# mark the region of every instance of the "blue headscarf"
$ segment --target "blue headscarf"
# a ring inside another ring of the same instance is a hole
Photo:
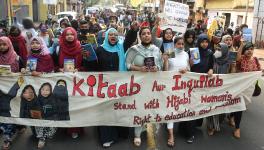
[[[123,45],[124,41],[119,39],[118,40],[117,44],[116,44],[113,46],[109,44],[108,37],[109,32],[116,32],[117,34],[117,30],[113,28],[111,28],[107,30],[105,34],[105,38],[103,43],[102,46],[105,50],[112,53],[116,52],[118,53],[119,61],[119,71],[124,71],[128,70],[126,68],[125,61],[125,57]]]

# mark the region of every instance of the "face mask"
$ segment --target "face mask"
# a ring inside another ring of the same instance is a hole
[[[40,49],[38,50],[31,49],[32,54],[39,54],[41,50]]]
[[[44,33],[45,32],[47,32],[47,29],[45,28],[39,30]]]
[[[215,58],[220,58],[222,56],[222,52],[220,51],[215,51],[215,53],[213,54]]]
[[[86,35],[89,31],[89,29],[80,29],[81,34],[85,34]]]
[[[175,48],[175,52],[178,53],[182,52],[184,49],[182,48]]]

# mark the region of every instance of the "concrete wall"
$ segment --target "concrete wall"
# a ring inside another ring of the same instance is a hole
[[[221,15],[225,13],[231,13],[230,22],[234,22],[234,27],[238,26],[242,25],[241,24],[238,24],[237,19],[238,21],[238,16],[243,16],[242,24],[243,24],[244,24],[245,20],[246,13],[245,10],[212,10],[208,11],[209,16],[211,14],[216,14],[218,11],[218,15]],[[251,9],[251,12],[248,12],[247,23],[246,23],[249,27],[250,28],[254,27],[253,26],[253,12]]]
[[[253,29],[253,41],[258,48],[264,48],[264,0],[255,0],[254,11]]]

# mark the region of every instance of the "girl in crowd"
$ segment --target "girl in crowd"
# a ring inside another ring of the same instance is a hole
[[[24,18],[22,22],[24,29],[23,31],[22,29],[22,35],[25,39],[26,41],[27,49],[29,49],[29,43],[31,38],[37,36],[38,36],[38,32],[35,30],[33,21],[31,19],[27,18],[25,18],[25,20]]]
[[[237,68],[238,72],[243,72],[260,71],[261,69],[261,67],[259,62],[257,58],[253,56],[254,49],[254,45],[250,42],[245,42],[242,38],[240,46],[238,50],[237,59]],[[235,126],[235,130],[233,134],[235,138],[240,138],[240,124],[242,116],[242,111],[240,111],[232,114],[233,117],[234,115]]]
[[[13,46],[16,53],[20,56],[23,61],[24,65],[25,64],[27,59],[28,53],[26,45],[26,41],[24,37],[22,36],[21,31],[18,27],[14,26],[13,25],[10,29],[9,39],[11,40]]]
[[[195,65],[192,59],[190,60],[191,72],[202,73],[207,73],[210,78],[213,74],[213,69],[214,61],[213,63],[214,58],[213,57],[213,52],[208,48],[210,47],[209,44],[210,42],[208,36],[205,34],[200,34],[198,37],[197,42],[197,46],[199,49],[200,58],[200,62],[196,64]],[[187,143],[193,143],[194,139],[194,129],[196,125],[201,126],[203,122],[203,119],[200,119],[196,120],[184,122],[183,121],[184,130],[187,137]]]
[[[82,65],[82,61],[81,46],[80,41],[78,41],[77,36],[77,32],[71,27],[69,27],[65,29],[60,37],[59,42],[59,47],[56,47],[54,54],[55,58],[57,58],[57,65],[59,69],[59,71],[63,72],[67,70],[64,69],[64,61],[65,59],[69,59],[73,60],[74,64],[74,71],[81,71],[83,70]],[[83,129],[81,128],[68,128],[67,131],[72,137],[73,138],[78,138],[79,134],[83,132]]]
[[[41,109],[41,114],[42,119],[49,120],[57,120],[58,118],[57,119],[58,110],[56,100],[54,96],[52,94],[52,87],[50,83],[45,83],[43,84],[42,84],[39,90],[39,92],[37,100],[39,101]],[[57,128],[53,127],[35,127],[36,134],[38,139],[39,139],[37,148],[43,148],[45,144],[46,139],[48,138],[52,138],[53,136],[56,132]],[[40,117],[39,119],[41,119]]]
[[[54,36],[52,31],[53,30],[49,29],[48,25],[42,23],[39,25],[39,29],[40,33],[39,31],[39,36],[42,37],[45,42],[45,44],[48,46],[46,47],[51,47],[52,45],[53,40]]]
[[[195,31],[190,29],[186,31],[184,35],[184,42],[185,48],[183,49],[187,52],[191,51],[190,50],[190,48],[194,48],[195,46]]]
[[[20,57],[18,56],[14,50],[13,46],[9,38],[7,37],[0,37],[0,65],[9,65],[10,67],[12,72],[19,72],[20,68],[23,66],[23,62],[22,62]],[[1,124],[1,129],[3,130],[4,138],[4,142],[3,149],[9,149],[9,148],[12,138],[16,131],[16,125],[12,124]],[[7,117],[10,116],[10,113],[9,113]],[[20,86],[17,86],[17,90],[19,87]]]
[[[7,37],[0,37],[0,65],[9,65],[11,67],[11,71],[14,72],[19,72],[19,68],[23,67],[23,62],[21,58],[17,55],[9,38]]]
[[[152,30],[152,40],[153,44],[159,48],[160,48],[160,49],[163,54],[166,50],[164,45],[167,44],[171,44],[171,46],[173,46],[173,32],[171,28],[166,28],[168,29],[163,30],[162,34],[162,38],[157,38],[156,35],[157,30],[159,25],[159,21],[157,20],[153,29]],[[174,47],[170,47],[172,48]]]
[[[161,54],[159,48],[152,44],[151,43],[152,38],[151,37],[151,31],[149,27],[142,27],[139,32],[140,40],[141,40],[141,44],[139,44],[135,45],[128,49],[126,56],[126,63],[128,70],[132,71],[151,72],[156,72],[162,70],[163,70],[163,63]],[[135,132],[134,145],[136,146],[140,146],[141,144],[141,133],[143,129],[143,127],[135,127]],[[154,63],[152,63],[152,65],[147,66],[144,64],[144,60],[150,58],[150,57],[154,57]]]
[[[77,32],[71,27],[69,27],[65,29],[60,37],[59,42],[59,47],[56,47],[55,51],[54,52],[56,56],[57,60],[57,65],[60,71],[66,71],[62,68],[64,68],[64,59],[73,59],[74,61],[74,66],[77,72],[78,71],[82,71],[82,61],[81,46],[80,42],[77,38]]]
[[[236,51],[234,47],[233,46],[233,40],[231,35],[227,34],[228,35],[224,35],[222,38],[222,42],[226,44],[227,44],[229,51]]]
[[[54,65],[53,60],[45,43],[41,37],[33,37],[30,41],[30,50],[29,59],[36,58],[37,60],[36,70],[32,71],[32,75],[34,76],[38,76],[42,74],[43,72],[48,73],[49,73],[54,71]]]
[[[228,58],[229,58],[229,49],[226,43],[221,43],[215,48],[214,57],[214,65],[213,69],[214,73],[219,74],[228,74],[230,70],[231,64]],[[220,120],[222,117],[223,119],[225,115],[223,114],[219,115],[216,115],[208,117],[207,118],[207,123],[208,135],[212,136],[216,130],[218,133],[220,130]]]
[[[97,56],[98,60],[98,71],[126,71],[125,61],[125,57],[123,45],[123,41],[121,41],[118,37],[118,33],[116,29],[112,28],[109,28],[105,34],[105,39],[103,43],[96,51]],[[122,137],[127,137],[128,135],[128,128],[126,127],[121,127],[105,126],[102,126],[98,127],[98,128],[101,145],[106,148],[112,146],[110,145],[118,140],[118,134]]]
[[[174,40],[174,44],[175,46],[174,48],[175,56],[174,58],[170,58],[168,59],[168,63],[164,63],[164,70],[167,71],[175,71],[179,72],[183,74],[190,70],[189,57],[188,52],[187,54],[184,50],[184,38],[180,37],[176,37]],[[173,147],[174,145],[174,138],[173,127],[174,123],[173,122],[171,123],[167,123],[167,127],[169,135],[168,142],[169,143],[167,143],[169,147]],[[166,60],[165,62],[167,62]]]

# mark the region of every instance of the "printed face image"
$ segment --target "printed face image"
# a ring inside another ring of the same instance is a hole
[[[22,98],[24,98],[28,101],[32,101],[33,100],[35,95],[34,94],[33,90],[31,88],[27,88],[29,89],[26,89],[22,96],[24,97]]]
[[[74,65],[72,64],[64,64],[64,67],[66,71],[74,71]]]
[[[3,53],[8,51],[8,46],[5,42],[0,40],[0,53]]]
[[[59,81],[57,85],[60,86],[64,86],[65,88],[65,85],[66,87],[65,82],[61,81],[60,82]]]
[[[72,31],[67,31],[66,34],[66,40],[69,42],[73,42],[74,40],[74,35]]]
[[[44,97],[48,97],[51,93],[50,91],[51,91],[50,87],[47,85],[46,85],[42,87],[41,91],[41,95]]]

